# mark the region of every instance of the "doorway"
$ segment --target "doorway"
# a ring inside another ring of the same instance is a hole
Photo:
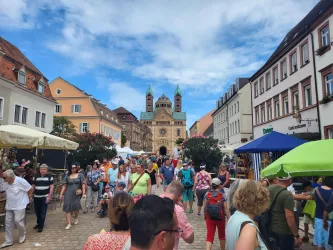
[[[159,150],[160,155],[161,155],[165,156],[167,153],[167,148],[165,146],[161,146]]]

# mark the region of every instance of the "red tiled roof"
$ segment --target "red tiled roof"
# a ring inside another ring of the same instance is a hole
[[[43,75],[29,60],[17,47],[10,43],[6,40],[4,38],[0,37],[0,45],[1,49],[6,55],[8,57],[15,61],[14,64],[18,66],[17,62],[18,63],[20,64],[20,67],[24,66],[37,73],[41,75]]]
[[[126,113],[132,113],[130,112],[123,107],[119,107],[119,108],[113,110],[114,112],[118,114],[121,113],[121,114]]]

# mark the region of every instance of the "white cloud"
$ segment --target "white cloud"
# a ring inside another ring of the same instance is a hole
[[[38,6],[25,0],[15,0],[19,5],[6,4],[6,13],[0,11],[0,20],[13,20],[17,28],[21,24],[32,28],[36,22],[38,9],[44,8],[53,13],[61,9],[64,13],[61,19],[57,19],[57,23],[62,20],[62,30],[59,37],[50,37],[47,46],[51,49],[71,59],[81,71],[98,69],[102,66],[129,72],[136,76],[152,80],[168,82],[172,84],[180,84],[182,88],[193,88],[192,93],[207,94],[222,90],[224,86],[240,76],[248,76],[264,63],[262,56],[267,57],[291,28],[305,16],[318,0],[258,0],[254,1],[242,0],[215,0],[204,2],[200,0],[140,1],[120,1],[98,0],[92,1],[70,0],[53,0],[52,5],[46,0],[38,0]],[[9,3],[5,0],[0,0],[0,3]],[[34,9],[30,14],[29,9]],[[25,19],[29,20],[26,25]]]

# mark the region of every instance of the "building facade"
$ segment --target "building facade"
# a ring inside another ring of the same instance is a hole
[[[117,114],[112,111],[104,104],[97,100],[92,96],[60,77],[58,77],[50,83],[51,92],[54,98],[57,102],[55,109],[55,116],[64,116],[71,120],[76,127],[78,133],[92,132],[93,133],[101,133],[107,136],[111,136],[115,142],[119,145],[121,144],[121,137],[122,127],[118,120]]]
[[[197,121],[196,120],[192,126],[191,126],[189,130],[190,132],[190,137],[193,137],[197,135],[202,135],[209,133],[207,130],[208,129],[213,122],[212,114],[215,112],[215,109],[206,114]],[[207,131],[207,133],[205,132]]]
[[[322,70],[325,70],[325,64],[332,63],[333,58],[328,59],[325,55],[320,60],[316,54],[319,47],[318,44],[322,38],[315,38],[314,33],[321,36],[321,32],[327,26],[319,27],[320,21],[325,22],[325,17],[332,8],[333,0],[321,1],[291,30],[290,30],[276,50],[261,69],[250,78],[252,89],[253,119],[253,127],[254,139],[272,131],[277,131],[286,134],[291,134],[304,139],[311,140],[321,139],[321,127],[319,124],[319,109],[325,109],[318,107],[319,98],[318,93],[321,88],[318,79],[324,78],[327,74],[321,74],[316,67],[315,61],[322,60]],[[330,123],[328,118],[326,124]]]
[[[53,116],[56,103],[51,94],[47,79],[25,56],[19,49],[1,37],[0,38],[0,125],[20,125],[48,133],[52,132],[53,126]]]
[[[173,155],[173,149],[177,146],[175,143],[178,138],[186,138],[186,113],[182,111],[182,94],[180,90],[179,86],[177,86],[174,96],[174,102],[173,106],[169,98],[164,95],[164,94],[158,99],[154,106],[154,95],[152,90],[150,86],[149,87],[146,94],[146,112],[141,112],[140,118],[140,122],[146,125],[151,129],[153,138],[152,139],[152,144],[153,150],[151,151],[161,155]]]
[[[126,136],[127,139],[130,143],[130,148],[135,151],[140,151],[142,150],[146,152],[152,152],[152,133],[149,127],[144,124],[139,122],[139,121],[135,115],[124,108],[120,107],[114,110],[118,117],[118,120],[123,127],[123,132]]]
[[[333,97],[333,82],[332,78],[333,72],[333,3],[331,0],[331,6],[327,8],[327,10],[317,21],[314,25],[312,33],[315,52],[316,56],[315,57],[316,76],[318,89],[318,98],[320,103],[319,107],[321,135],[321,139],[333,139]]]
[[[214,127],[214,139],[218,139],[220,144],[233,144],[238,143],[245,142],[250,140],[252,136],[252,124],[251,101],[251,93],[250,84],[248,84],[248,78],[237,78],[234,84],[232,84],[224,95],[217,101],[216,106],[216,111],[212,114]]]

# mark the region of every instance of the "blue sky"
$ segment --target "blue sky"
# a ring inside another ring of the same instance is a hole
[[[60,76],[96,97],[112,109],[123,106],[138,116],[145,107],[145,93],[150,83],[155,93],[155,100],[164,93],[172,100],[175,88],[178,83],[183,93],[183,108],[187,113],[187,127],[206,113],[215,108],[216,101],[236,78],[250,76],[261,67],[288,31],[295,25],[311,10],[318,0],[211,0],[207,1],[195,0],[145,0],[139,1],[83,0],[0,0],[0,35],[21,49],[25,54],[50,81]]]

